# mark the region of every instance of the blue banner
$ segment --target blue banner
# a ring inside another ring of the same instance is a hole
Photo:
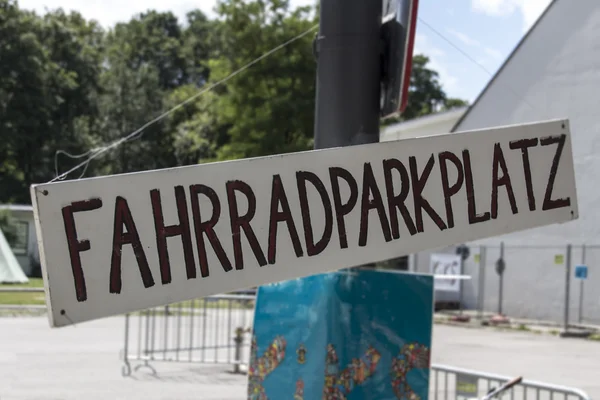
[[[397,399],[426,400],[428,396],[430,355],[433,315],[433,276],[369,270],[355,271],[342,271],[268,285],[259,288],[255,312],[249,372],[248,400],[317,400],[393,400]]]

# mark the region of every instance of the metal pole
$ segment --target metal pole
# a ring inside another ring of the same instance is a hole
[[[130,315],[125,313],[125,335],[124,340],[123,359],[124,365],[122,368],[122,376],[126,377],[131,375],[131,366],[129,360],[129,329]]]
[[[418,253],[414,253],[413,256],[413,271],[411,272],[418,273],[419,271],[419,264]]]
[[[235,334],[234,341],[235,345],[234,360],[234,373],[240,373],[240,366],[242,361],[241,358],[243,344],[244,336],[244,331],[243,327],[238,327]]]
[[[504,272],[502,272],[499,276],[499,294],[498,311],[498,315],[503,315],[503,278]],[[504,261],[504,242],[501,242],[500,247],[500,259]]]
[[[321,0],[319,33],[315,41],[315,51],[317,60],[316,105],[315,116],[314,149],[321,149],[379,142],[381,77],[381,45],[382,0]]]
[[[480,250],[479,252],[480,256],[479,263],[479,278],[478,297],[479,318],[483,319],[484,306],[485,296],[485,276],[486,254],[486,246],[480,246]]]
[[[463,305],[464,295],[463,293],[464,287],[462,278],[459,282],[459,314],[462,315],[463,313]],[[460,270],[460,276],[464,275],[464,258],[461,253]]]
[[[567,245],[566,264],[565,294],[564,317],[564,332],[568,332],[569,318],[570,289],[571,267],[571,244]]]
[[[579,309],[578,322],[581,324],[583,321],[583,310],[584,288],[584,279],[580,279],[579,305]],[[582,265],[586,265],[586,247],[584,243],[582,246],[582,250],[581,263]]]
[[[315,47],[318,62],[317,71],[314,147],[319,149],[379,142],[380,111],[381,43],[380,29],[382,20],[382,2],[370,0],[320,0],[320,25]]]

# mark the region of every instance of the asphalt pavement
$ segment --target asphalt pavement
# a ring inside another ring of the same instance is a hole
[[[246,377],[233,374],[231,366],[160,362],[151,364],[156,370],[156,376],[147,368],[141,368],[125,379],[121,374],[123,363],[120,357],[124,339],[124,317],[110,318],[57,329],[50,329],[45,317],[0,318],[0,400],[81,400],[111,399],[178,400],[196,399],[245,400]],[[549,335],[537,335],[524,332],[501,332],[436,325],[434,331],[433,362],[505,375],[522,375],[526,378],[555,384],[578,387],[593,397],[600,400],[600,343],[573,339],[562,339]]]

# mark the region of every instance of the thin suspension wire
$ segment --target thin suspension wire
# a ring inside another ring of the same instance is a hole
[[[218,86],[223,84],[267,57],[309,34],[313,31],[318,28],[318,23],[306,31],[283,43],[250,62],[223,79],[214,83],[182,102],[161,114],[138,129],[106,146],[89,150],[87,152],[77,155],[73,155],[62,150],[58,150],[55,155],[55,172],[57,176],[48,182],[49,183],[59,180],[63,180],[71,173],[84,166],[84,170],[80,177],[84,175],[91,161],[126,142],[139,138],[143,133],[146,128],[163,119],[171,114],[178,109]],[[433,32],[442,39],[485,72],[492,78],[494,74],[477,61],[466,52],[437,30],[423,19],[419,17],[419,21],[429,28]],[[70,158],[75,159],[89,156],[86,160],[78,164],[64,173],[58,175],[58,163],[57,158],[59,154],[63,154]],[[508,89],[518,98],[534,110],[538,109],[532,105],[522,96],[508,85]]]
[[[479,67],[491,77],[495,75],[491,72],[467,53],[445,36],[429,24],[426,21],[419,17],[418,19],[433,32],[472,62]],[[539,110],[529,102],[520,94],[516,91],[509,85],[505,85],[518,99],[522,101],[534,110]]]
[[[142,126],[138,129],[106,146],[97,149],[93,149],[83,154],[73,156],[66,152],[61,150],[59,152],[72,158],[82,158],[90,155],[87,159],[73,167],[67,171],[59,175],[57,170],[57,176],[49,181],[48,184],[59,180],[63,180],[71,173],[82,167],[86,168],[92,160],[98,157],[128,141],[135,139],[138,135],[141,136],[146,128],[165,118],[175,111],[189,103],[205,93],[225,83],[274,53],[284,48],[314,31],[319,25],[317,24],[302,33],[279,45],[238,69],[226,77],[212,84],[180,103],[156,117]],[[55,157],[55,168],[57,169],[57,163]]]

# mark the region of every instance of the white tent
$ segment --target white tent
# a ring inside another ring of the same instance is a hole
[[[27,277],[24,273],[9,245],[2,231],[0,229],[0,283],[26,283],[29,281]]]

